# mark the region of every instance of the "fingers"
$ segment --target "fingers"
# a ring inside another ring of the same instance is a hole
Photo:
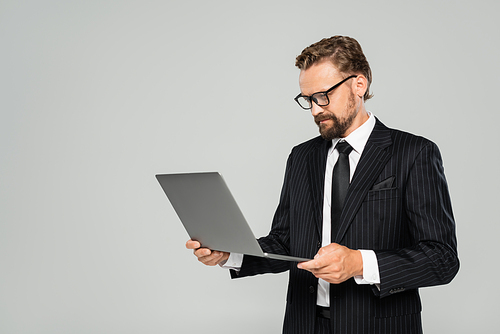
[[[197,259],[204,264],[209,266],[213,266],[217,265],[224,260],[225,254],[224,252],[214,251],[209,253],[209,255],[201,257]]]
[[[217,251],[213,251],[207,248],[201,248],[201,244],[197,241],[191,240],[186,241],[186,249],[193,249],[193,254],[197,257],[199,261],[206,265],[210,266],[214,266],[228,259],[229,257],[229,253]]]
[[[344,274],[343,274],[341,266],[330,258],[329,256],[320,256],[313,260],[305,262],[299,263],[298,268],[306,270],[312,273],[315,277],[320,278],[330,283],[337,284],[342,282],[346,279]]]
[[[342,247],[344,247],[340,245],[335,243],[332,243],[319,249],[317,256],[322,256],[328,253],[334,252],[335,251]]]
[[[342,246],[338,244],[333,243],[323,247],[322,247],[314,257],[314,259],[306,262],[299,263],[298,268],[307,270],[311,271],[312,270],[317,270],[324,267],[329,266],[332,262],[336,262],[340,260],[336,253]]]
[[[212,251],[206,248],[199,248],[201,249],[195,251],[194,253],[197,257],[200,262],[208,266],[214,266],[219,264],[224,261],[226,261],[229,257],[229,253],[217,251]]]
[[[197,241],[191,240],[191,239],[186,242],[186,248],[189,249],[197,249],[201,247],[201,244]]]
[[[298,268],[310,271],[317,271],[329,265],[333,260],[330,258],[328,258],[323,255],[316,255],[314,259],[306,262],[302,262],[298,264]]]
[[[321,248],[316,255],[313,260],[299,263],[298,268],[310,271],[315,277],[324,279],[328,282],[336,284],[340,283],[360,273],[362,274],[362,259],[359,251],[352,250],[346,247],[336,244],[331,244]]]

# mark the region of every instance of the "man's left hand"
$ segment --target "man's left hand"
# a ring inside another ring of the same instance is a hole
[[[310,271],[315,277],[320,278],[332,284],[339,284],[355,276],[361,276],[363,273],[363,263],[361,253],[357,250],[353,250],[335,243],[333,243],[321,248],[315,256],[313,260],[299,263],[298,268]]]

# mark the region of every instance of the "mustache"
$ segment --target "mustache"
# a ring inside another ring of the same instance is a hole
[[[322,121],[330,119],[334,121],[335,123],[337,120],[337,118],[333,115],[324,114],[320,114],[316,116],[314,116],[314,119],[315,123],[319,125],[321,121]]]

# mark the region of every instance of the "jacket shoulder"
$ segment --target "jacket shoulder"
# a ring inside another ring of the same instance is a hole
[[[385,146],[391,143],[397,145],[423,147],[430,144],[435,144],[427,138],[404,131],[397,129],[388,127],[384,124],[377,118],[375,127],[369,140],[381,146]]]
[[[304,156],[308,154],[312,150],[324,147],[329,144],[320,136],[316,137],[299,144],[292,148],[292,150],[291,155],[296,156]]]
[[[395,146],[418,149],[421,149],[427,146],[437,147],[437,145],[432,141],[422,136],[414,134],[404,131],[396,129],[389,129],[393,143]]]

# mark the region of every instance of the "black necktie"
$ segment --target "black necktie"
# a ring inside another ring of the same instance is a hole
[[[344,141],[338,143],[335,148],[339,153],[339,157],[333,169],[331,205],[331,231],[332,241],[333,243],[339,226],[340,217],[350,181],[349,155],[353,148],[348,143]]]

